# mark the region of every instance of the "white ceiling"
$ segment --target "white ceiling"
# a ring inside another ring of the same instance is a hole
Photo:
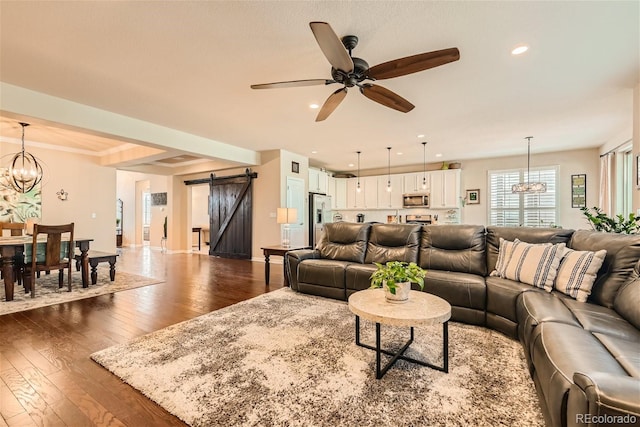
[[[392,166],[422,163],[422,140],[428,140],[427,162],[436,161],[435,153],[442,153],[440,160],[459,160],[526,153],[525,136],[533,135],[532,152],[539,152],[599,146],[632,127],[632,90],[640,81],[640,3],[636,1],[569,2],[385,1],[332,2],[274,1],[116,2],[0,1],[0,81],[255,151],[279,148],[310,157],[310,164],[344,172],[356,159],[355,151],[362,150],[362,168],[387,167],[387,145],[405,155],[392,157]],[[353,54],[372,65],[409,55],[452,47],[460,49],[461,60],[416,74],[377,82],[412,102],[417,108],[406,114],[383,107],[353,90],[328,120],[317,123],[310,103],[322,103],[339,85],[252,91],[251,84],[300,79],[330,78],[330,67],[309,29],[309,21],[328,21],[338,36],[355,34],[361,39]],[[531,50],[518,58],[509,54],[513,46],[527,43]],[[2,136],[12,126],[0,126]]]

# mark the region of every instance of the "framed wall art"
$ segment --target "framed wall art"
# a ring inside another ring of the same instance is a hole
[[[571,186],[572,208],[581,208],[586,206],[586,174],[576,174],[571,176]]]
[[[299,163],[297,162],[292,161],[292,166],[291,171],[294,173],[299,173]]]
[[[167,194],[166,192],[162,192],[160,193],[151,193],[151,206],[163,206],[167,205]]]
[[[636,181],[637,189],[640,189],[640,155],[637,155],[636,158]]]
[[[480,204],[480,200],[479,195],[480,190],[478,189],[472,189],[470,190],[466,190],[466,195],[465,200],[466,198],[466,204]]]

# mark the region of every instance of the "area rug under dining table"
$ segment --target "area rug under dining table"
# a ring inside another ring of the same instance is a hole
[[[400,361],[380,380],[375,380],[375,353],[354,343],[354,319],[345,302],[300,294],[285,288],[201,316],[92,354],[91,358],[191,426],[467,426],[544,426],[543,418],[520,344],[497,332],[484,328],[451,322],[449,329],[449,374]],[[411,355],[438,363],[441,359],[442,327],[416,328],[416,340],[410,348]],[[383,342],[399,345],[408,336],[408,329],[383,327]],[[375,328],[372,323],[363,321],[362,341],[372,342]]]
[[[4,286],[0,285],[0,315],[8,314],[96,296],[160,283],[164,281],[156,278],[142,276],[117,270],[114,282],[110,282],[109,267],[97,266],[97,281],[95,285],[90,284],[86,289],[82,287],[81,273],[72,268],[72,291],[68,292],[66,270],[63,288],[58,288],[58,272],[55,271],[48,275],[43,273],[40,278],[36,278],[36,297],[32,299],[29,293],[25,293],[22,287],[16,285],[14,293],[14,300],[6,302]]]

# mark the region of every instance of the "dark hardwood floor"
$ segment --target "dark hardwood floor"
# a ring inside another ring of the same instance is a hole
[[[168,254],[139,248],[124,250],[117,263],[118,270],[165,279],[164,283],[33,310],[0,316],[0,426],[30,426],[34,425],[73,426],[183,426],[182,422],[88,358],[91,353],[165,327],[283,287],[282,265],[272,265],[270,285],[265,285],[264,264],[247,261],[223,259],[195,254]]]

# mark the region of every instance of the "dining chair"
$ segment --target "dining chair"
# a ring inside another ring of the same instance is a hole
[[[19,236],[23,236],[25,229],[25,223],[9,222],[0,222],[0,235],[4,236],[4,230],[10,230],[10,235],[14,237]]]
[[[35,274],[41,271],[59,270],[59,288],[62,288],[64,279],[64,269],[68,269],[68,291],[71,291],[72,281],[71,265],[74,258],[74,223],[59,225],[48,225],[34,224],[33,237],[32,244],[25,244],[25,266],[23,279],[25,284],[25,287],[31,291],[31,298],[35,297]],[[39,237],[46,234],[46,241]]]
[[[4,236],[4,230],[8,230],[11,237],[23,236],[25,231],[26,223],[10,222],[0,222],[0,236]],[[14,258],[13,277],[20,287],[22,284],[22,276],[24,265],[24,257],[22,253],[17,253]]]

